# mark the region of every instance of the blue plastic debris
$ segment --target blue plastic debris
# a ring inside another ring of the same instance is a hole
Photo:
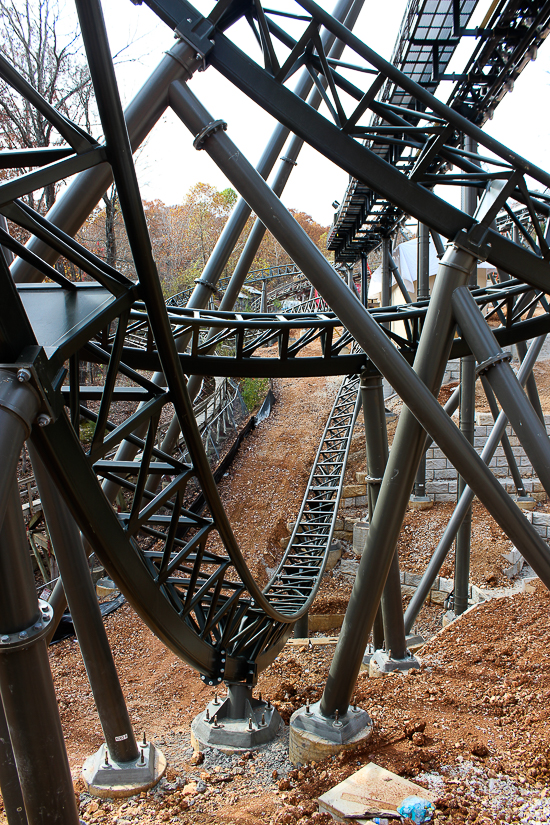
[[[410,796],[405,799],[397,809],[397,811],[402,817],[410,819],[416,825],[421,825],[432,820],[435,809],[434,805],[429,801],[417,796]]]

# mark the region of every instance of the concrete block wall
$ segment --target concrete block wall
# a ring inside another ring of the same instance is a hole
[[[454,579],[439,577],[435,579],[426,602],[439,605],[443,605],[445,601],[454,588]],[[421,575],[400,571],[401,586],[402,594],[412,596],[419,585],[422,577]],[[472,585],[470,585],[468,596],[472,600]]]
[[[434,446],[428,450],[426,458],[426,493],[437,502],[456,502],[457,482],[457,473],[455,469],[438,447]],[[537,500],[545,500],[546,496],[543,487],[533,470],[531,463],[521,447],[517,438],[508,426],[507,432],[512,450],[514,455],[527,492]],[[515,493],[515,488],[509,470],[503,448],[499,444],[489,465],[494,474],[509,493]],[[474,445],[477,451],[481,452],[493,427],[493,417],[488,413],[476,413],[476,423],[474,437]],[[550,416],[545,416],[546,429],[550,432]]]
[[[539,534],[546,540],[550,540],[550,514],[546,513],[532,512],[526,514]]]

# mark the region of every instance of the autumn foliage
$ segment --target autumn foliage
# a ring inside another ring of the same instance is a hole
[[[237,193],[231,187],[220,191],[208,183],[197,183],[187,193],[180,205],[166,205],[162,200],[144,201],[144,207],[155,259],[165,294],[170,295],[184,289],[199,277],[237,200]],[[92,214],[79,234],[79,240],[100,257],[106,259],[112,246],[112,237],[108,245],[106,234],[106,210],[103,202]],[[108,261],[130,277],[134,276],[133,264],[121,214],[117,212],[114,218],[114,233],[116,237],[116,256],[114,261]],[[266,234],[251,268],[258,269],[290,262],[288,255],[270,233]],[[295,218],[317,246],[325,253],[327,228],[318,224],[306,213],[295,210],[290,210]],[[231,275],[254,221],[253,215],[248,221],[244,231],[224,270],[224,274]]]

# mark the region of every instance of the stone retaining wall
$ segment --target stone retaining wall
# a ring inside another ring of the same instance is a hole
[[[434,446],[427,451],[426,458],[426,494],[431,497],[437,502],[456,501],[457,485],[457,474],[456,470],[438,447]],[[542,485],[533,470],[531,463],[510,427],[506,428],[512,450],[527,493],[537,500],[546,500],[546,494]],[[515,486],[509,472],[509,468],[501,445],[499,445],[489,465],[493,473],[508,492],[515,493]],[[480,454],[493,427],[493,419],[490,413],[478,412],[476,416],[476,424],[474,434],[474,446]],[[550,416],[545,416],[546,427],[548,432],[550,423]]]
[[[436,502],[455,502],[457,493],[457,471],[438,447],[432,446],[426,453],[426,494]],[[527,493],[536,500],[544,501],[547,497],[543,487],[535,473],[531,464],[517,438],[508,426],[507,432],[512,450],[514,455]],[[366,472],[357,472],[357,484],[344,485],[339,508],[344,509],[356,507],[367,508],[367,494],[365,480]],[[515,493],[515,486],[509,474],[509,470],[502,446],[499,445],[489,465],[494,474],[509,493]],[[479,412],[476,416],[476,422],[474,436],[474,446],[480,454],[493,427],[493,418],[489,413]],[[545,416],[546,429],[550,432],[550,416]]]

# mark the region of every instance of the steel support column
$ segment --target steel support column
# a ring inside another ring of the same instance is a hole
[[[429,228],[424,224],[419,221],[418,227],[417,262],[417,300],[423,300],[428,299],[430,294],[429,285],[429,236],[430,238]]]
[[[525,386],[526,391],[530,401],[541,422],[544,423],[544,414],[542,409],[537,387],[535,376],[531,374]],[[520,361],[524,360],[527,350],[526,342],[522,341],[516,344],[516,348]]]
[[[457,533],[455,551],[454,596],[453,608],[456,615],[463,613],[468,606],[471,544],[471,531],[472,511],[471,506],[465,515]],[[469,355],[462,358],[460,364],[460,383],[459,424],[461,431],[470,443],[474,444],[475,420],[475,359],[473,355]],[[462,187],[461,192],[462,207],[463,211],[470,215],[474,215],[477,204],[477,190],[473,187]],[[473,153],[477,151],[477,143],[468,136],[464,137],[464,148]],[[467,485],[462,476],[458,474],[457,493],[457,501],[459,501]],[[477,266],[475,266],[470,281],[470,287],[477,287]]]
[[[470,507],[475,495],[474,491],[468,485],[465,489],[451,517],[434,553],[410,602],[405,613],[405,631],[409,633],[427,597],[451,547],[461,523]],[[488,466],[505,430],[508,420],[505,412],[501,411],[492,429],[481,454],[482,459]],[[533,341],[523,362],[518,373],[518,381],[522,385],[531,372],[542,347],[546,336]]]
[[[382,240],[382,255],[381,292],[381,306],[386,307],[391,305],[391,276],[390,263],[389,259],[391,239],[389,237]],[[389,323],[385,325],[389,327]]]
[[[472,511],[470,506],[457,532],[455,556],[454,595],[454,611],[457,616],[462,613],[468,608],[471,537],[471,527]],[[475,360],[473,356],[467,356],[461,359],[460,370],[460,389],[459,424],[461,431],[470,443],[474,444],[475,420],[475,383],[476,379],[475,366]],[[459,474],[457,489],[457,501],[460,499],[467,485],[463,477]]]
[[[361,378],[361,390],[365,432],[368,478],[369,521],[371,522],[375,511],[381,483],[388,459],[388,445],[382,377],[363,374]],[[398,556],[395,552],[381,599],[381,608],[385,646],[392,659],[400,660],[407,658],[407,650],[403,619],[401,588]],[[373,627],[373,646],[375,650],[380,648],[379,628],[376,621]]]
[[[452,303],[457,321],[478,362],[478,373],[484,373],[508,418],[513,429],[528,457],[546,492],[550,495],[550,440],[544,427],[525,394],[509,364],[510,356],[501,349],[488,325],[468,290],[461,288],[453,294]]]
[[[2,701],[0,697],[0,789],[5,812],[9,825],[27,825],[28,821],[26,815],[24,802],[16,764],[4,710]]]
[[[417,300],[425,300],[429,299],[429,228],[424,224],[419,221],[418,226],[417,257]],[[414,487],[414,496],[418,499],[426,499],[426,452],[424,452],[420,461]],[[427,502],[424,506],[428,506]]]
[[[523,497],[527,495],[521,475],[506,432],[504,432],[501,439],[501,443],[518,496]],[[481,380],[493,419],[497,420],[499,413],[498,405],[492,389],[486,376],[482,374]]]
[[[348,606],[321,702],[321,712],[326,716],[332,716],[337,710],[343,714],[348,708],[376,610],[378,593],[382,590],[396,551],[397,541],[425,443],[424,429],[408,407],[404,407],[400,417],[366,544]],[[468,282],[474,258],[469,254],[450,246],[442,261],[427,314],[413,368],[416,374],[434,395],[438,392],[444,372],[453,337],[455,324],[451,311],[450,299],[455,288]]]
[[[79,821],[74,792],[51,674],[42,624],[30,560],[16,477],[12,475],[5,518],[0,533],[0,689],[29,825],[44,825],[53,821],[76,825]]]
[[[33,446],[32,439],[28,443],[29,452],[38,487],[48,529],[52,541],[71,615],[102,728],[111,759],[119,763],[135,761],[140,756],[107,636],[79,530],[67,507]]]
[[[366,308],[368,304],[368,279],[369,275],[368,264],[368,255],[364,251],[361,255],[361,301]]]

